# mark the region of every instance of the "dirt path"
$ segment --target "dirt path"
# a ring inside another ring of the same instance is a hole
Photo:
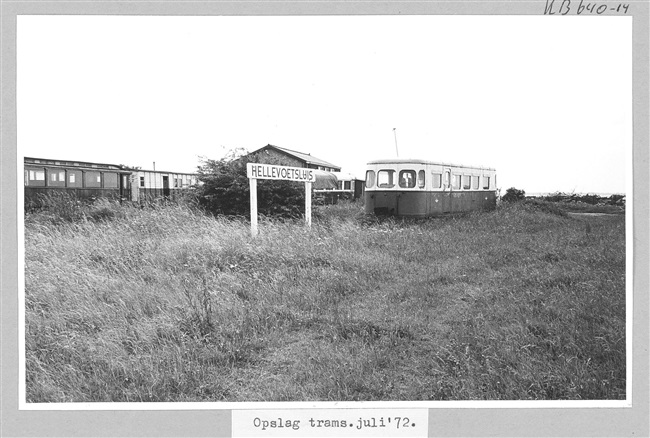
[[[568,215],[578,217],[588,217],[609,216],[615,216],[622,215],[619,213],[604,213],[574,212],[567,212]]]

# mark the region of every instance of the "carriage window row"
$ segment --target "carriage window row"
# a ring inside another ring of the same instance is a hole
[[[95,171],[88,171],[84,174],[79,170],[49,170],[48,168],[47,173],[49,175],[48,184],[55,187],[82,187],[82,174],[85,181],[85,187],[102,188],[102,173]],[[25,170],[26,181],[26,185],[46,186],[46,170]],[[117,173],[104,172],[103,175],[103,188],[118,188],[118,177]]]
[[[351,190],[352,186],[351,185],[351,181],[338,181],[337,184],[337,190]]]
[[[29,170],[29,180],[32,181],[44,181],[45,179],[45,172],[41,170],[36,171],[34,170]]]
[[[482,176],[483,186],[480,185],[480,177],[476,175],[467,175],[451,174],[448,171],[443,173],[431,172],[432,189],[439,189],[450,184],[453,190],[471,190],[469,189],[478,190],[480,186],[485,190],[490,189],[490,176]],[[395,170],[387,169],[383,169],[376,172],[368,170],[366,174],[366,188],[372,188],[376,183],[378,188],[393,188],[395,185]],[[402,170],[399,173],[397,185],[401,188],[412,188],[416,187],[421,188],[425,188],[425,171],[421,170],[417,172],[413,170]]]
[[[59,171],[57,172],[51,172],[50,174],[50,178],[52,182],[65,182],[65,171]]]
[[[188,186],[193,184],[191,177],[183,176],[181,177],[174,178],[174,186],[175,188],[179,188],[188,187]]]

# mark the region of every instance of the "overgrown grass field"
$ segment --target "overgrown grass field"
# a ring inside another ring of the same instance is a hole
[[[549,203],[526,202],[500,206],[496,211],[422,221],[368,220],[355,203],[318,207],[311,230],[296,222],[261,220],[259,236],[252,240],[247,222],[215,218],[191,208],[178,206],[138,208],[105,203],[86,211],[28,213],[25,217],[25,281],[27,402],[287,401],[426,400],[492,400],[625,399],[625,216],[570,217]]]

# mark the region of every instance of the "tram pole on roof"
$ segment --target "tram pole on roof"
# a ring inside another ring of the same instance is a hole
[[[399,155],[397,143],[396,132],[396,128],[393,128],[394,136],[395,140],[396,156],[397,157],[399,157]]]

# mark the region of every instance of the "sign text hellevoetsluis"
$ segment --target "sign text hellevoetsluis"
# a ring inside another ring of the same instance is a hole
[[[287,180],[299,182],[303,182],[305,186],[305,221],[307,226],[311,227],[311,193],[312,183],[316,181],[316,173],[313,169],[292,167],[255,163],[247,163],[247,176],[249,180],[250,190],[251,235],[256,236],[258,232],[257,193],[257,179]]]
[[[316,178],[315,173],[313,169],[291,167],[275,165],[252,163],[247,163],[247,174],[248,178],[261,179],[288,180],[302,182],[315,182]]]

